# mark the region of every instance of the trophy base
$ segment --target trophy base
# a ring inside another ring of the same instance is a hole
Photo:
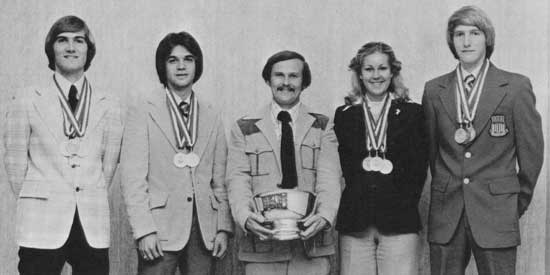
[[[286,232],[282,231],[284,232],[278,232],[273,235],[273,239],[275,240],[282,241],[293,240],[301,238],[297,232]]]

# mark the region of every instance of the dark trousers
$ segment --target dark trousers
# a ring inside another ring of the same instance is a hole
[[[430,253],[431,275],[447,275],[464,274],[472,253],[473,253],[479,275],[515,275],[516,253],[516,247],[500,248],[483,248],[478,246],[473,238],[466,214],[463,212],[462,216],[455,232],[450,242],[444,245],[440,244],[430,243]]]
[[[206,275],[213,274],[213,266],[215,263],[213,256],[210,254],[213,252],[207,250],[203,242],[198,222],[196,210],[194,208],[191,229],[189,240],[185,247],[181,250],[177,251],[163,251],[164,256],[151,261],[146,261],[138,254],[138,275],[174,275],[178,266],[182,275]]]
[[[64,245],[57,249],[40,249],[20,247],[18,255],[19,259],[18,270],[21,275],[59,275],[66,261],[71,265],[73,275],[109,275],[109,267],[108,248],[100,249],[92,248],[87,242],[78,215],[78,211],[76,211],[69,237]]]

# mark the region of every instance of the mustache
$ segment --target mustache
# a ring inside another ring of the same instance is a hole
[[[292,86],[290,85],[286,85],[284,84],[282,85],[281,85],[277,87],[277,91],[283,91],[285,89],[289,91],[294,92],[295,90],[296,89]]]

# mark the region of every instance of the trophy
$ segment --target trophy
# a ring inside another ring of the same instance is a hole
[[[262,214],[268,222],[264,223],[264,226],[269,227],[275,231],[273,238],[276,240],[288,240],[299,239],[299,233],[303,228],[303,223],[300,221],[313,213],[316,206],[316,197],[314,193],[292,189],[282,189],[274,191],[257,194],[254,199],[256,211]]]

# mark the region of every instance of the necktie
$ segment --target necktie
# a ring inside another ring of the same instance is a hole
[[[464,80],[466,90],[467,94],[468,97],[472,91],[475,81],[475,76],[471,74],[469,74]]]
[[[189,118],[190,108],[190,104],[184,101],[183,101],[178,104],[178,105],[180,112],[184,117],[187,120]]]
[[[78,103],[77,94],[77,88],[73,85],[72,84],[69,91],[68,100],[68,101],[70,108],[74,114]]]
[[[282,172],[283,176],[282,183],[280,187],[284,189],[291,189],[297,186],[297,176],[295,158],[294,144],[292,127],[290,126],[291,118],[290,114],[286,111],[282,111],[278,113],[277,119],[282,123],[281,132],[281,147],[280,151]]]

